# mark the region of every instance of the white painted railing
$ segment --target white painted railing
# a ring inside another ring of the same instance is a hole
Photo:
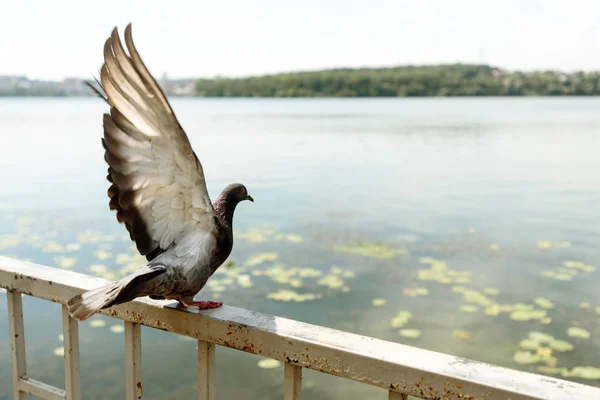
[[[553,378],[508,369],[438,353],[228,306],[201,312],[194,308],[182,309],[170,302],[138,299],[130,303],[103,310],[103,314],[125,321],[126,369],[126,399],[142,399],[141,354],[141,325],[147,326],[191,337],[198,340],[198,378],[199,400],[215,400],[215,346],[220,345],[279,360],[284,362],[284,400],[300,400],[303,367],[386,389],[390,400],[407,399],[408,395],[426,399],[510,399],[585,400],[600,399],[600,389]],[[106,283],[104,279],[16,260],[0,256],[0,286],[7,289],[9,322],[13,372],[14,400],[24,400],[28,393],[43,399],[81,400],[79,356],[78,323],[69,316],[64,305],[71,296]],[[22,293],[63,304],[63,317],[65,389],[59,389],[27,377],[22,305]]]

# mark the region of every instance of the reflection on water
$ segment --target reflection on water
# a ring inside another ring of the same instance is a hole
[[[203,163],[212,198],[229,182],[244,182],[257,202],[240,206],[236,213],[234,250],[228,263],[220,268],[197,297],[222,300],[227,304],[510,367],[600,386],[600,297],[598,293],[600,257],[598,136],[600,100],[588,99],[206,100],[174,100],[174,107]],[[100,142],[102,103],[94,99],[0,99],[0,127],[5,143],[0,149],[3,191],[0,195],[0,253],[113,279],[135,270],[143,261],[107,206],[105,168]],[[196,374],[195,341],[143,328],[144,392],[146,399],[182,399],[195,396]],[[88,399],[120,399],[124,391],[123,322],[97,315],[81,325],[82,385]],[[60,306],[27,297],[24,301],[28,366],[31,377],[63,386]],[[218,398],[236,398],[242,390],[249,399],[281,398],[283,366],[256,356],[219,347],[217,354]],[[307,370],[302,384],[308,399],[364,399],[384,395],[379,390]],[[0,307],[0,399],[10,397],[9,352],[6,321],[6,298],[1,296]]]

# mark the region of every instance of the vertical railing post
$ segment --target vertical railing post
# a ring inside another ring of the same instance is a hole
[[[389,395],[388,400],[408,400],[408,395],[406,394],[399,393],[397,392],[389,391]]]
[[[215,400],[216,398],[215,391],[216,393],[215,376],[215,345],[199,339],[198,344],[198,382],[199,400]]]
[[[81,400],[80,378],[79,336],[78,331],[78,321],[73,318],[69,315],[67,306],[62,305],[64,349],[64,364],[66,400]]]
[[[125,322],[125,340],[126,362],[126,400],[138,400],[142,399],[142,377],[141,346],[141,325],[130,322]]]
[[[20,379],[26,375],[26,361],[23,317],[21,293],[8,290],[7,293],[8,317],[10,340],[12,366],[13,388],[13,400],[27,400],[27,394],[20,391]]]
[[[301,400],[302,373],[302,367],[297,366],[286,362],[284,365],[284,400]]]

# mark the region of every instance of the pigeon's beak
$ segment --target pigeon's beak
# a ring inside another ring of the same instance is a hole
[[[246,199],[252,202],[254,202],[254,199],[251,197],[253,196],[247,195]]]

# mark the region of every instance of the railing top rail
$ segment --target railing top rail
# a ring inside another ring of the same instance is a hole
[[[496,366],[417,348],[229,306],[201,312],[196,309],[182,309],[168,301],[156,301],[144,298],[103,311],[105,315],[210,342],[383,388],[427,399],[520,399],[577,400],[600,399],[600,389],[585,385]],[[72,296],[105,283],[104,279],[0,256],[0,287],[63,304]]]

